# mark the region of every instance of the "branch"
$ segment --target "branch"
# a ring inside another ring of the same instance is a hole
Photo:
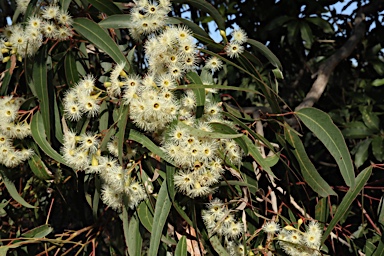
[[[384,8],[384,4],[382,0],[375,0],[359,9],[356,15],[354,23],[354,32],[348,39],[343,46],[339,49],[325,61],[321,64],[317,72],[317,78],[313,84],[310,90],[304,99],[302,103],[297,106],[295,110],[298,110],[305,107],[312,107],[319,99],[323,93],[326,87],[330,77],[333,71],[339,63],[350,55],[357,45],[363,38],[366,32],[365,18],[367,14],[376,13]]]

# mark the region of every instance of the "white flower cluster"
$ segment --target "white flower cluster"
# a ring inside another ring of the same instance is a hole
[[[232,37],[230,42],[226,45],[225,50],[227,55],[231,58],[237,58],[244,51],[244,47],[245,46],[241,45],[247,41],[247,36],[245,31],[241,29],[236,29],[238,30],[234,30],[231,35]]]
[[[64,110],[66,118],[72,121],[78,121],[85,113],[89,117],[94,117],[99,113],[100,107],[100,101],[98,98],[101,92],[95,85],[95,80],[92,75],[88,75],[83,79],[78,82],[79,83],[66,92],[64,99]]]
[[[202,217],[205,224],[210,234],[216,233],[217,234],[224,237],[228,240],[233,239],[237,239],[244,231],[244,226],[242,222],[235,219],[234,212],[230,210],[228,210],[224,203],[219,199],[215,198],[207,205],[208,209],[202,211]]]
[[[308,225],[306,225],[306,231],[304,232],[299,229],[301,223],[302,225],[302,220],[300,219],[298,228],[294,228],[293,226],[287,226],[281,229],[278,224],[273,221],[268,222],[263,226],[263,230],[268,234],[275,235],[279,245],[288,255],[297,256],[307,256],[312,255],[316,256],[321,254],[319,250],[321,243],[322,231],[318,222],[314,221],[310,221]]]
[[[29,18],[25,25],[17,24],[12,25],[5,28],[4,38],[0,40],[0,60],[6,62],[10,59],[10,55],[17,54],[19,60],[24,57],[34,55],[42,44],[45,37],[46,38],[57,40],[68,40],[72,35],[72,31],[71,26],[72,22],[72,18],[67,12],[60,9],[59,6],[54,5],[50,5],[40,11],[40,13],[30,17]],[[19,4],[21,9],[25,1],[18,1]],[[3,55],[8,54],[8,57]]]
[[[153,1],[150,2],[146,0],[134,0],[135,6],[131,10],[131,23],[130,34],[135,40],[139,40],[141,35],[146,35],[159,30],[166,25],[165,20],[167,16],[171,9],[171,5],[169,0],[160,0],[157,2]]]
[[[25,100],[22,98],[15,98],[7,96],[0,99],[0,163],[8,167],[12,168],[17,166],[31,157],[34,153],[33,149],[28,149],[21,146],[21,143],[15,144],[17,140],[21,140],[26,137],[31,135],[30,125],[25,121],[19,121],[21,116],[18,113],[19,109],[21,105]]]
[[[137,206],[139,202],[146,198],[147,194],[142,186],[131,178],[131,170],[124,169],[121,165],[118,164],[115,158],[106,156],[102,156],[99,148],[100,142],[96,134],[88,133],[77,136],[75,132],[67,131],[64,135],[64,143],[62,149],[62,154],[68,165],[77,170],[83,170],[90,174],[99,174],[104,182],[102,189],[102,199],[105,204],[114,209],[117,210],[121,208],[123,201],[123,194],[128,198],[128,206],[132,209]],[[113,153],[117,150],[112,143],[108,147]]]

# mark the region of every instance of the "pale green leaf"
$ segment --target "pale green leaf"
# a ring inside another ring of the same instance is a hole
[[[13,182],[8,179],[5,175],[4,170],[5,167],[1,165],[0,166],[0,176],[2,177],[2,181],[4,184],[8,192],[12,197],[13,199],[25,207],[30,208],[36,208],[36,207],[31,205],[24,200],[19,194]]]
[[[200,118],[203,114],[204,113],[205,97],[205,89],[201,88],[195,88],[197,89],[193,89],[196,99],[196,118]],[[190,72],[187,74],[187,78],[194,84],[198,84],[202,85],[203,84],[198,74],[194,72]]]
[[[84,18],[75,18],[74,21],[73,26],[75,30],[92,43],[97,47],[107,53],[117,64],[126,63],[125,69],[129,71],[129,64],[124,56],[116,44],[108,34],[96,23],[88,19]]]
[[[179,241],[176,247],[175,251],[175,255],[182,256],[187,256],[187,248],[186,237],[184,236],[182,236]]]
[[[38,155],[34,154],[28,161],[30,167],[33,172],[39,179],[44,180],[53,179],[52,174],[48,169],[45,164]]]
[[[332,121],[329,115],[322,111],[314,108],[303,108],[296,112],[297,115],[300,119],[317,137],[325,146],[334,158],[339,167],[339,168],[344,180],[349,187],[354,187],[355,177],[353,163],[344,139],[340,131]]]
[[[42,238],[46,236],[52,232],[53,230],[53,229],[49,224],[45,224],[38,227],[34,228],[30,230],[25,233],[22,234],[22,237],[33,238]]]
[[[121,14],[122,12],[112,1],[108,0],[88,0],[93,6],[101,12],[103,12],[107,14],[108,15]]]
[[[214,236],[210,236],[209,240],[211,244],[214,249],[218,254],[218,255],[223,256],[229,256],[228,252],[227,251],[222,245],[220,242],[220,241],[217,236],[218,235],[212,235]]]
[[[215,8],[215,7],[206,1],[202,0],[173,0],[172,2],[184,4],[189,4],[197,8],[197,9],[207,13],[214,19],[219,29],[225,31],[226,27],[225,26],[225,21],[222,15]]]
[[[336,212],[323,235],[321,243],[324,243],[328,236],[336,225],[344,216],[350,206],[357,196],[361,191],[368,180],[372,173],[372,166],[370,166],[366,168],[356,177],[355,185],[349,189],[340,204],[337,208]]]
[[[63,164],[66,165],[64,158],[51,147],[46,138],[45,130],[42,118],[40,112],[36,112],[33,117],[32,119],[31,126],[31,131],[33,139],[44,152],[46,154],[50,157],[58,162]]]
[[[368,149],[371,144],[372,140],[372,139],[369,138],[361,142],[357,145],[357,150],[355,156],[355,161],[354,161],[356,168],[358,168],[364,164],[364,163],[368,158]]]
[[[172,204],[168,194],[166,181],[163,181],[162,185],[158,194],[156,202],[153,223],[156,223],[156,225],[153,225],[150,240],[150,244],[148,254],[150,256],[156,256],[157,254],[163,229],[166,223]]]
[[[248,39],[247,42],[248,43],[255,47],[255,49],[265,56],[269,61],[272,65],[282,70],[282,66],[281,63],[278,58],[274,55],[270,49],[260,42],[257,41],[252,39]]]
[[[118,29],[128,28],[132,27],[131,16],[132,15],[126,14],[116,14],[111,16],[110,16],[103,20],[98,23],[101,27],[105,28],[109,28]]]
[[[64,64],[65,77],[67,84],[69,87],[73,87],[79,80],[79,75],[77,70],[76,61],[75,57],[72,51],[68,51],[65,57]]]
[[[301,172],[305,180],[312,189],[322,197],[326,197],[330,195],[337,195],[329,185],[320,175],[310,160],[300,139],[298,135],[286,124],[284,128],[285,138],[289,144],[293,147],[292,152],[296,158],[299,164]]]

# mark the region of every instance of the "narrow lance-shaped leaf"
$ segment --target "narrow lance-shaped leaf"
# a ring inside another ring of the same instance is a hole
[[[189,4],[197,8],[198,9],[210,14],[210,15],[215,21],[219,29],[225,31],[225,21],[221,14],[220,14],[216,8],[206,1],[202,0],[173,0],[173,2],[178,3],[185,4]]]
[[[355,179],[353,163],[344,139],[340,131],[332,121],[329,115],[322,111],[314,108],[303,108],[296,112],[297,115],[300,119],[317,137],[325,146],[334,158],[339,167],[339,168],[344,180],[349,187],[353,187],[354,185]]]
[[[64,68],[66,81],[68,86],[72,87],[79,81],[79,77],[76,65],[76,60],[74,55],[72,51],[68,51],[65,57],[64,64]]]
[[[205,89],[201,88],[195,88],[197,89],[193,89],[196,99],[196,118],[200,118],[203,114],[204,113],[205,97]],[[189,72],[187,75],[188,79],[192,81],[195,84],[201,84],[202,86],[202,82],[200,78],[197,73],[193,72]]]
[[[36,112],[33,117],[32,119],[31,126],[31,131],[33,139],[44,152],[46,154],[58,162],[66,165],[66,163],[62,156],[55,151],[48,142],[46,138],[45,130],[40,112]]]
[[[285,138],[289,144],[293,147],[292,152],[295,156],[298,162],[303,176],[305,180],[312,189],[322,197],[326,197],[329,195],[337,195],[324,179],[320,176],[316,169],[310,160],[300,139],[296,133],[287,125],[285,125]]]
[[[130,236],[128,238],[128,251],[130,255],[135,255],[139,256],[141,255],[142,241],[143,241],[140,233],[140,223],[137,216],[137,213],[135,213],[130,220],[129,227],[129,232]]]
[[[34,86],[37,96],[39,100],[40,107],[40,111],[42,116],[44,126],[47,139],[49,141],[51,140],[50,133],[51,124],[50,111],[50,104],[49,91],[47,77],[47,64],[46,47],[42,47],[37,55],[34,59],[33,74],[32,73]]]
[[[35,154],[35,155],[32,156],[28,161],[30,167],[33,172],[39,179],[44,180],[52,179],[52,175],[51,173],[46,166],[39,156]]]
[[[150,240],[150,244],[148,254],[150,256],[156,256],[157,254],[163,229],[167,220],[172,203],[168,195],[167,186],[166,181],[164,180],[161,187],[156,201],[154,217],[153,222],[157,224],[153,226]]]
[[[119,130],[118,131],[116,137],[117,135],[118,143],[118,157],[120,164],[122,164],[123,152],[123,147],[125,131],[128,119],[128,115],[129,107],[125,105],[123,106],[122,106],[119,112],[120,112],[119,120],[117,125]]]
[[[252,39],[248,39],[247,42],[248,43],[255,47],[256,51],[257,50],[267,58],[272,65],[282,70],[282,66],[281,63],[277,57],[272,52],[269,48],[260,42],[257,41]]]
[[[98,24],[88,19],[84,18],[75,18],[74,21],[73,26],[75,30],[92,43],[97,47],[107,53],[117,64],[126,63],[125,69],[129,71],[129,65],[125,57],[119,49],[115,42],[112,39]]]
[[[356,177],[355,185],[349,189],[336,211],[335,214],[323,235],[321,243],[324,243],[328,236],[336,225],[343,217],[354,200],[364,187],[364,186],[368,180],[372,173],[372,166],[370,166],[366,168]]]
[[[0,176],[2,177],[2,181],[4,184],[8,192],[12,197],[13,199],[25,207],[30,208],[36,208],[36,207],[31,205],[24,200],[19,194],[13,182],[8,179],[5,175],[4,170],[5,167],[4,167],[0,165]]]
[[[53,230],[53,229],[50,225],[46,224],[43,225],[35,228],[34,228],[25,233],[22,234],[23,237],[32,238],[42,238],[46,236],[52,232]]]
[[[130,28],[132,25],[131,19],[131,15],[127,14],[114,14],[116,15],[112,15],[103,20],[98,23],[101,27],[106,28],[121,29],[126,28]]]
[[[187,256],[187,248],[186,237],[184,236],[182,236],[177,245],[175,251],[175,255],[182,256]]]
[[[103,12],[107,14],[107,15],[120,14],[123,12],[111,1],[109,0],[88,0],[93,6],[101,12]]]

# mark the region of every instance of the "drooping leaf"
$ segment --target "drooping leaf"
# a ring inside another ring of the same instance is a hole
[[[173,0],[173,2],[178,3],[185,4],[189,4],[204,12],[208,13],[215,21],[219,29],[225,31],[225,21],[223,17],[217,10],[215,7],[206,1],[202,0]]]
[[[270,167],[265,160],[261,154],[259,150],[255,144],[247,137],[243,137],[248,149],[249,155],[251,155],[253,158],[257,163],[257,164],[261,166],[263,170],[264,170],[270,175],[273,177],[276,177],[272,172]]]
[[[52,174],[48,169],[45,164],[38,155],[34,154],[28,161],[30,167],[33,172],[39,179],[44,180],[53,179]]]
[[[36,208],[36,207],[31,205],[24,200],[19,194],[13,182],[8,179],[5,175],[4,169],[6,168],[0,164],[0,175],[2,178],[2,182],[4,182],[4,184],[8,192],[12,197],[13,199],[25,207],[30,208]]]
[[[322,111],[314,108],[303,108],[296,112],[297,115],[300,119],[317,137],[325,146],[334,158],[339,167],[341,173],[346,184],[350,187],[354,187],[355,177],[353,163],[344,139],[340,131],[332,121],[329,115]]]
[[[181,122],[180,122],[177,124],[187,129],[189,133],[198,137],[205,137],[215,139],[232,139],[239,138],[245,135],[241,134],[235,133],[227,133],[209,132],[205,131],[192,127]]]
[[[166,166],[166,177],[168,189],[168,193],[170,197],[172,202],[174,201],[174,198],[176,194],[174,183],[174,177],[176,170],[176,169],[174,166],[167,163]]]
[[[218,254],[218,255],[223,256],[229,256],[228,252],[227,251],[222,245],[220,242],[220,241],[217,236],[218,235],[212,235],[214,236],[210,236],[209,240],[211,244],[214,249]]]
[[[156,201],[153,223],[156,223],[156,225],[153,225],[151,234],[150,243],[148,254],[150,256],[156,256],[157,254],[163,229],[167,220],[172,204],[168,194],[166,181],[164,180],[161,187]]]
[[[330,195],[337,195],[329,185],[320,175],[310,160],[300,139],[296,133],[286,124],[284,128],[285,138],[292,147],[292,152],[296,158],[299,164],[301,172],[305,180],[312,189],[322,197],[326,197]]]
[[[176,247],[175,251],[175,255],[186,256],[187,256],[187,248],[186,237],[184,236],[182,236],[179,241]]]
[[[11,60],[7,62],[5,70],[7,70],[4,75],[4,77],[1,84],[0,91],[0,96],[2,96],[6,95],[8,90],[8,86],[12,76],[13,70],[11,70],[12,65],[12,61]]]
[[[269,61],[272,65],[282,70],[282,66],[281,63],[277,57],[272,52],[269,48],[260,42],[257,41],[252,39],[248,39],[247,42],[248,43],[255,47],[255,49],[265,56]]]
[[[44,126],[42,118],[40,112],[36,112],[33,117],[32,120],[30,127],[31,125],[31,130],[32,136],[34,140],[43,151],[46,154],[50,157],[58,162],[63,164],[66,165],[66,163],[63,157],[53,149],[46,139],[46,135]]]
[[[117,64],[126,63],[125,69],[129,71],[129,64],[124,56],[116,44],[108,34],[96,23],[88,19],[84,18],[75,18],[73,24],[75,30],[92,43],[97,47],[107,53]]]
[[[123,209],[123,217],[124,233],[129,256],[140,256],[141,254],[142,242],[142,238],[140,232],[140,223],[136,212],[130,219],[128,224],[128,215],[127,211]]]
[[[46,236],[52,232],[53,230],[53,229],[49,224],[45,224],[38,227],[34,228],[30,230],[25,233],[22,234],[22,237],[33,238],[42,238]]]
[[[384,159],[384,149],[383,151],[384,145],[384,138],[381,136],[377,136],[372,139],[372,150],[373,154],[378,161],[383,161]]]
[[[377,114],[372,112],[372,108],[370,107],[368,107],[360,106],[359,109],[362,115],[362,119],[363,119],[365,125],[370,129],[375,132],[378,132],[380,129],[380,120]]]
[[[164,160],[165,160],[169,163],[175,166],[174,162],[166,155],[164,151],[163,151],[154,143],[149,138],[137,131],[132,129],[130,129],[129,132],[128,139],[131,140],[135,141],[141,144],[154,154],[158,155],[160,157]]]
[[[196,118],[200,118],[203,114],[204,113],[205,97],[205,89],[201,88],[196,88],[198,89],[193,89],[196,99]],[[201,85],[203,84],[200,77],[199,77],[197,73],[193,72],[189,72],[187,75],[187,78],[195,84],[199,84]]]
[[[108,0],[88,0],[93,6],[101,12],[103,12],[107,14],[108,15],[121,14],[122,12],[112,1]]]
[[[308,49],[310,49],[312,45],[314,39],[313,36],[312,31],[310,27],[306,22],[302,22],[301,24],[300,22],[300,29],[301,37],[305,42],[305,47]]]
[[[361,191],[368,180],[372,173],[372,166],[368,166],[370,167],[365,168],[356,178],[354,186],[350,188],[344,197],[337,209],[333,218],[332,219],[323,235],[321,243],[324,243],[328,236],[336,225],[344,216],[348,211],[347,211],[350,206],[357,196]]]
[[[329,215],[329,210],[327,200],[329,199],[325,197],[319,200],[315,207],[315,219],[322,223],[326,222],[327,219]]]
[[[72,1],[73,0],[60,0],[60,5],[61,9],[65,11],[67,10],[69,6]]]
[[[345,128],[341,131],[345,138],[356,139],[363,139],[374,134],[375,133],[362,122],[358,121],[354,121],[347,124],[346,123],[346,128]]]
[[[126,127],[128,119],[128,113],[129,109],[128,105],[124,105],[120,107],[118,122],[117,123],[118,131],[116,135],[118,140],[118,158],[121,165],[123,164],[122,159],[123,161],[123,147],[125,132]]]
[[[358,168],[364,164],[364,163],[368,158],[368,149],[371,144],[372,140],[373,139],[369,138],[361,142],[357,145],[357,150],[355,156],[355,161],[354,161],[356,168]]]
[[[67,84],[69,87],[73,87],[79,80],[79,75],[77,70],[76,61],[75,57],[72,51],[68,51],[65,57],[64,63],[65,77]]]
[[[51,124],[49,91],[47,73],[47,64],[46,47],[43,47],[34,58],[33,75],[32,73],[34,86],[37,95],[36,95],[39,100],[40,107],[40,112],[42,117],[46,135],[48,141],[52,140],[51,139]]]
[[[98,23],[101,27],[106,28],[121,29],[126,28],[130,28],[132,25],[131,19],[131,15],[127,14],[114,14],[116,15],[112,15],[103,20]]]

